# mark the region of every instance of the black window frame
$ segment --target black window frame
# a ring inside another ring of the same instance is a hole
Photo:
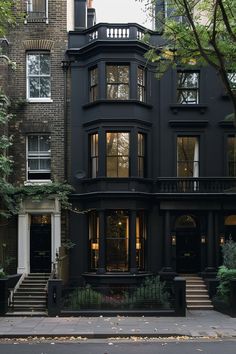
[[[130,145],[131,133],[130,131],[122,130],[115,131],[111,130],[107,130],[105,133],[105,140],[106,148],[105,146],[106,165],[106,177],[109,178],[128,178],[130,175]],[[128,140],[129,150],[128,155],[121,155],[118,153],[119,149],[119,141],[118,134],[128,134]],[[108,155],[107,142],[107,134],[117,134],[117,154],[115,155],[112,154]],[[128,170],[127,168],[128,173],[127,176],[121,176],[119,173],[119,158],[120,158],[123,157],[127,158],[128,166]],[[108,175],[108,159],[115,159],[116,161],[116,175],[112,176]]]
[[[107,63],[106,66],[106,90],[106,99],[111,100],[125,101],[130,99],[130,80],[131,82],[130,75],[130,63]],[[117,81],[119,80],[112,82],[113,81],[108,81],[108,68],[110,67],[117,68],[117,72],[116,74],[119,78],[119,71],[118,73],[119,67],[126,67],[128,70],[128,77],[127,82],[123,81]],[[119,88],[120,86],[124,86],[128,87],[127,96],[128,97],[119,97]],[[109,91],[108,89],[109,85],[118,88],[114,91],[117,93],[117,97],[109,97],[108,92]]]
[[[178,70],[177,73],[177,83],[176,98],[177,104],[184,105],[198,105],[200,102],[200,71],[198,70]],[[194,75],[192,74],[196,74],[198,78],[197,81],[197,85],[195,88],[194,86],[192,87],[184,86],[184,84],[180,85],[180,82],[179,77],[183,75]],[[193,92],[197,93],[196,97],[197,97],[195,101],[184,101],[179,98],[181,98],[183,93],[191,93],[189,92]]]
[[[98,76],[99,75],[98,68],[99,67],[95,66],[89,69],[89,102],[94,102],[97,100],[98,100],[99,93]],[[95,73],[95,79],[93,82],[93,78],[92,74]]]

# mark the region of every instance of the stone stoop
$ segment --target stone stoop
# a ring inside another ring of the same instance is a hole
[[[6,315],[23,315],[27,316],[28,315],[32,316],[39,315],[46,315],[47,311],[47,296],[46,287],[50,274],[48,273],[31,273],[26,276],[23,280],[19,287],[14,294],[13,301],[10,305],[10,310]]]
[[[192,310],[213,310],[213,306],[211,301],[209,297],[208,291],[203,279],[200,277],[196,275],[182,275],[186,280],[186,301],[187,309]]]

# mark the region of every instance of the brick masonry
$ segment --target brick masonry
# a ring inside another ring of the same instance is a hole
[[[11,122],[10,127],[10,132],[13,136],[14,142],[12,147],[10,153],[14,161],[14,172],[12,176],[14,184],[21,185],[26,181],[26,139],[27,133],[39,133],[48,132],[51,136],[51,172],[52,180],[61,182],[65,180],[64,171],[64,73],[61,65],[67,45],[67,0],[52,0],[48,1],[49,6],[48,11],[48,23],[27,22],[22,15],[26,13],[26,0],[18,0],[16,3],[16,14],[19,15],[17,26],[6,35],[9,42],[9,56],[12,61],[16,63],[16,71],[10,69],[7,71],[1,64],[1,79],[6,79],[7,74],[9,96],[15,102],[22,100],[26,100],[26,52],[32,50],[49,50],[51,61],[51,94],[52,102],[44,103],[33,103],[27,102],[16,109],[14,118]],[[17,255],[17,224],[16,220],[10,220],[8,227],[0,227],[0,244],[7,242],[9,249],[9,255],[13,256],[16,261]],[[65,225],[62,225],[62,235],[66,236]]]

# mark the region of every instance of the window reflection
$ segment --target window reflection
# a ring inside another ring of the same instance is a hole
[[[106,135],[106,161],[107,169],[106,173],[107,177],[129,177],[129,133],[121,132],[107,132]]]

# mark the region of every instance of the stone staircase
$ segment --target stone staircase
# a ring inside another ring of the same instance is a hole
[[[13,300],[10,306],[10,310],[8,315],[46,315],[47,311],[47,295],[46,288],[47,282],[50,276],[50,273],[32,273],[25,276],[23,280],[15,292],[13,296]]]
[[[207,288],[202,278],[196,275],[183,275],[183,276],[186,280],[186,301],[187,309],[192,310],[213,310],[213,306],[208,293]]]

